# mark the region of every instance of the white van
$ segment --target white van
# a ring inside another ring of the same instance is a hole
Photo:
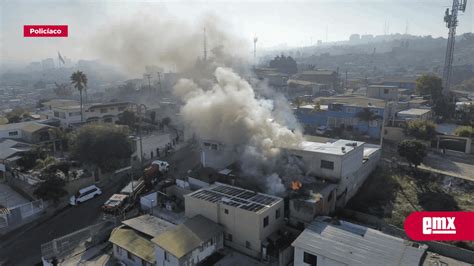
[[[169,171],[169,163],[165,161],[157,160],[156,160],[152,162],[152,166],[154,163],[154,165],[158,165],[160,172],[164,173]]]
[[[83,188],[76,193],[75,195],[71,196],[70,201],[70,205],[77,205],[81,203],[90,199],[94,198],[94,197],[102,194],[101,190],[96,186],[92,185],[87,187]]]

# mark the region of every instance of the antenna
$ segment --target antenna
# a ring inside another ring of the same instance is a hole
[[[204,61],[207,61],[207,45],[206,32],[206,28],[204,28],[203,31],[203,57]]]
[[[453,6],[452,4],[451,14],[448,7],[445,12],[444,21],[446,22],[446,26],[449,30],[445,60],[443,72],[443,96],[449,96],[451,82],[453,58],[455,41],[456,29],[458,23],[457,16],[459,11],[464,12],[467,4],[467,0],[453,0]]]
[[[144,77],[148,79],[149,91],[150,95],[151,93],[151,84],[150,80],[151,78],[151,74],[144,74]]]

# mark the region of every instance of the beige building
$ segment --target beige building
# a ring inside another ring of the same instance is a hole
[[[284,209],[284,204],[283,199],[278,197],[247,190],[232,186],[219,183],[216,183],[209,187],[198,190],[184,196],[185,200],[185,213],[187,217],[192,217],[199,214],[224,227],[225,245],[251,256],[258,258],[265,258],[268,253],[268,243],[267,238],[281,228],[284,223],[283,215]]]

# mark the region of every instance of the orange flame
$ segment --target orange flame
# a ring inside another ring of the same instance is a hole
[[[295,191],[300,189],[302,187],[302,183],[300,181],[296,180],[291,182],[291,186],[292,190],[296,190]]]

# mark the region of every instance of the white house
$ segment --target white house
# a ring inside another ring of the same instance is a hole
[[[155,245],[155,249],[156,265],[164,266],[173,265],[179,266],[184,265],[195,265],[202,261],[217,251],[223,248],[224,239],[223,232],[223,228],[219,225],[201,215],[196,215],[179,225],[156,236],[152,241]]]
[[[123,221],[121,226],[114,229],[111,234],[109,240],[113,245],[113,257],[127,265],[146,266],[156,265],[155,246],[152,241],[153,238],[163,232],[174,227],[175,225],[156,217],[148,215],[143,215],[135,218]]]
[[[399,93],[398,88],[397,86],[379,85],[371,85],[367,87],[366,95],[367,97],[380,99],[392,101],[397,101],[399,97]]]
[[[292,244],[294,248],[294,265],[303,266],[324,266],[329,265],[333,266],[356,265],[420,265],[427,248],[427,246],[407,241],[403,239],[388,235],[379,231],[362,226],[343,221],[339,221],[329,217],[320,216],[309,226],[302,232]]]
[[[113,123],[117,121],[121,113],[127,109],[131,104],[127,102],[112,102],[110,103],[99,104],[95,104],[87,105],[83,106],[83,122],[86,123],[98,122],[109,123]],[[51,107],[53,115],[53,117],[59,120],[62,127],[68,127],[80,124],[81,122],[81,118],[80,105],[56,105]]]

